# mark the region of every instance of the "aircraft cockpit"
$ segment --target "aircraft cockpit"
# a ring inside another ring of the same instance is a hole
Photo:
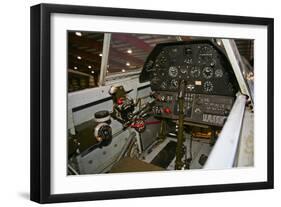
[[[253,144],[253,129],[254,111],[253,88],[254,74],[252,57],[253,40],[238,40],[213,38],[179,37],[174,39],[145,35],[132,35],[129,39],[128,34],[115,34],[119,42],[135,44],[130,46],[125,52],[116,45],[110,45],[111,34],[104,33],[103,49],[100,53],[100,70],[97,74],[96,87],[85,89],[81,91],[69,91],[68,98],[68,166],[67,171],[69,175],[108,173],[141,172],[171,170],[220,169],[253,166]],[[140,67],[128,72],[121,65],[119,73],[107,75],[108,67],[114,54],[116,65],[125,64],[129,67],[131,61],[121,63],[117,56],[138,59],[131,54],[136,53],[137,47],[147,52]],[[72,69],[68,72],[75,73],[75,77],[87,76],[92,83],[94,73],[84,74]],[[243,44],[248,46],[246,51],[240,50]],[[79,40],[76,45],[87,41]],[[72,67],[78,64],[76,59]],[[154,42],[148,40],[154,38]],[[81,52],[82,56],[86,54]]]

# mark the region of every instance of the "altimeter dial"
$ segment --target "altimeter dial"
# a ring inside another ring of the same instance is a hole
[[[214,88],[214,87],[211,81],[206,81],[203,86],[204,90],[204,91],[208,92],[212,92]]]
[[[177,77],[178,73],[178,68],[174,66],[171,66],[169,69],[169,76],[175,78],[173,77]]]
[[[200,70],[197,66],[193,66],[190,71],[190,73],[191,77],[196,78],[198,78],[200,75]]]
[[[213,74],[213,69],[210,67],[204,67],[202,73],[203,73],[203,77],[207,79],[208,79],[212,78]]]

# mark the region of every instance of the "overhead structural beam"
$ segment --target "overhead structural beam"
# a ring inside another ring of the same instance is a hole
[[[83,37],[79,37],[75,35],[69,35],[68,38],[70,44],[77,44],[77,46],[85,47],[90,48],[96,49],[96,51],[102,51],[102,43],[95,41],[95,39],[89,39],[82,36]]]
[[[140,49],[146,52],[151,52],[152,48],[149,44],[146,43],[142,40],[136,37],[131,36],[133,35],[121,34],[113,34],[113,38],[120,41],[128,43],[135,47]]]
[[[143,63],[143,61],[135,57],[121,52],[111,47],[110,48],[109,54],[110,60],[109,64],[113,64],[120,67],[126,67],[126,62],[130,62],[130,64],[135,65],[142,65]],[[97,55],[99,54],[94,54],[89,52],[85,52],[85,51],[72,48],[69,48],[69,53],[74,56],[81,56],[82,58],[81,62],[83,62],[83,59],[85,59],[94,63],[95,64],[100,64],[101,60],[101,57]]]
[[[101,62],[101,58],[98,54],[88,53],[90,52],[85,52],[85,51],[72,48],[69,48],[69,53],[76,56],[77,58],[77,56],[81,56],[82,57],[81,61],[84,57],[85,58],[93,62],[99,63]]]
[[[143,63],[143,61],[138,58],[137,58],[132,55],[128,55],[119,51],[118,51],[115,49],[111,47],[110,50],[109,54],[110,60],[113,59],[117,61],[122,61],[123,58],[123,62],[130,62],[137,65],[142,65]]]
[[[141,49],[147,52],[149,52],[153,49],[152,48],[149,44],[146,43],[142,40],[136,37],[134,37],[131,35],[124,34],[120,34],[114,33],[114,39],[131,44],[132,45],[137,48]],[[82,47],[93,48],[98,49],[96,50],[101,51],[103,46],[104,45],[100,42],[98,42],[93,39],[86,39],[82,37],[79,37],[75,35],[69,35],[69,42],[72,44],[76,44]]]
[[[89,77],[93,77],[93,76],[86,73],[81,72],[76,70],[70,69],[68,69],[68,72],[79,75]]]
[[[70,56],[72,57],[68,60],[68,64],[71,65],[76,66],[80,68],[88,68],[88,66],[92,66],[92,69],[99,69],[100,67],[100,63],[90,61],[85,59],[83,60],[78,60],[74,57],[76,56]]]
[[[77,57],[76,59],[77,55],[70,55],[72,56],[68,61],[69,64],[75,64],[79,65],[80,63],[80,66],[88,67],[90,64],[92,67],[92,68],[100,70],[100,68],[101,62],[95,62],[91,60],[93,59],[86,57],[85,56],[82,60],[78,60]],[[126,66],[123,64],[125,63],[121,63],[118,61],[114,60],[110,60],[110,64],[113,65],[114,65],[121,68]]]
[[[72,45],[75,44],[77,44],[77,46],[84,47],[86,47],[90,49],[92,48],[96,48],[98,52],[99,51],[102,51],[103,44],[101,42],[97,42],[93,39],[83,39],[83,37],[80,37],[71,35],[70,37],[69,35],[69,40]],[[126,53],[115,48],[111,47],[110,50],[110,58],[115,59],[117,59],[116,60],[121,58],[125,60],[126,61],[130,60],[131,61],[135,64],[143,64],[143,61],[140,59],[132,55],[130,55]],[[82,51],[85,52],[86,57],[88,55],[90,55],[91,57],[92,53],[88,52]],[[119,38],[119,34],[113,34],[115,38],[115,35],[118,35]],[[126,42],[127,42],[126,39],[122,38]],[[137,44],[132,46],[136,46],[137,48]],[[79,51],[81,50],[76,49]],[[74,50],[74,48],[71,49]],[[126,36],[128,36],[127,34]]]

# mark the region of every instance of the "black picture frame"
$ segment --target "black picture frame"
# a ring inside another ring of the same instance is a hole
[[[45,4],[41,4],[31,7],[31,55],[30,59],[31,63],[31,147],[30,158],[31,162],[30,189],[30,200],[42,203],[64,202],[128,198],[154,196],[160,196],[186,194],[249,190],[262,189],[272,189],[274,186],[274,150],[273,144],[274,120],[274,108],[273,104],[274,90],[273,68],[274,56],[274,20],[270,18],[249,17],[191,13],[128,9],[65,5]],[[71,194],[51,194],[50,173],[51,168],[50,155],[50,151],[51,109],[51,89],[50,52],[51,52],[50,37],[51,27],[50,16],[55,13],[108,16],[117,17],[148,18],[150,19],[173,20],[213,23],[226,23],[250,25],[262,25],[267,27],[267,57],[268,61],[267,66],[267,72],[268,76],[267,83],[267,102],[268,106],[267,111],[268,115],[267,120],[267,181],[263,182],[256,182],[232,184],[207,185],[201,186],[177,187],[145,189],[114,191],[77,193]]]

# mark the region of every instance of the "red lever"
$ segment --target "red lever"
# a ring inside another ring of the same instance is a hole
[[[164,109],[164,112],[168,114],[172,113],[171,112],[171,109],[167,107],[167,108]]]
[[[120,105],[124,104],[123,103],[123,98],[118,98],[117,100],[117,104]]]

